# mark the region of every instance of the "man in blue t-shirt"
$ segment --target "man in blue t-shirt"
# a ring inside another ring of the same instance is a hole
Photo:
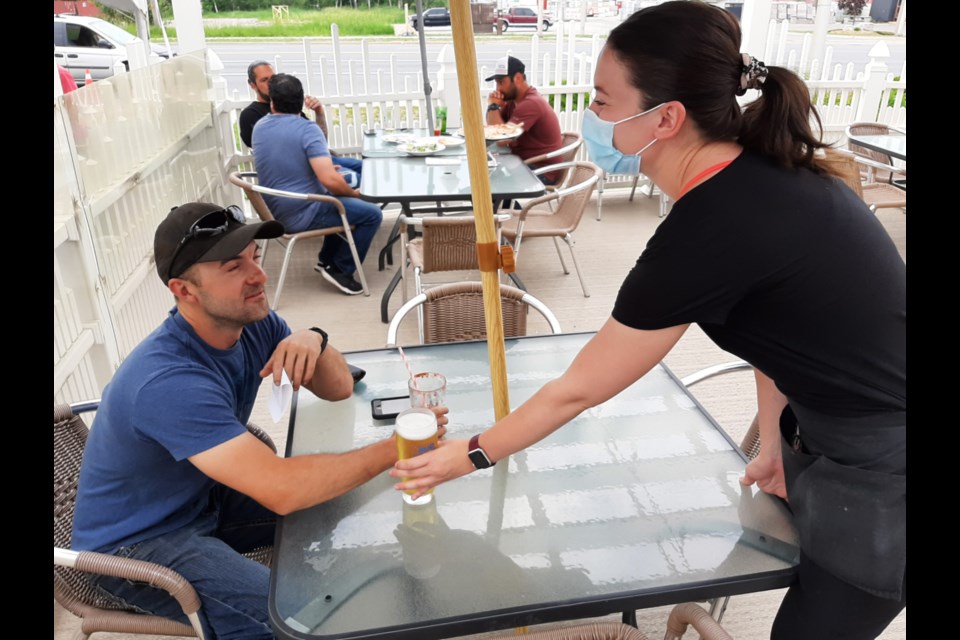
[[[382,221],[382,213],[378,205],[359,199],[360,191],[348,185],[335,166],[323,134],[319,127],[300,117],[304,99],[302,84],[296,77],[283,73],[273,75],[268,83],[272,112],[254,125],[252,140],[259,183],[265,187],[299,193],[328,194],[337,197],[343,205],[348,221],[354,228],[352,233],[359,259],[363,260]],[[283,223],[289,233],[343,225],[335,204],[263,195],[264,199],[276,218]],[[353,278],[356,267],[349,244],[338,235],[325,237],[315,269],[329,282],[348,295],[362,293],[362,286]]]
[[[241,139],[246,146],[252,148],[252,131],[258,121],[271,112],[270,106],[269,83],[274,74],[273,66],[265,60],[256,60],[248,65],[248,85],[254,92],[256,99],[241,111],[238,122]],[[317,97],[304,95],[304,105],[314,112],[316,124],[320,127],[326,140],[330,140],[326,122],[326,116],[322,102]],[[344,168],[356,174],[357,185],[362,174],[362,159],[341,156],[331,151],[336,166]],[[301,111],[300,116],[306,120],[306,115]]]
[[[273,542],[275,516],[309,507],[342,494],[376,476],[396,462],[396,446],[393,437],[345,454],[320,454],[281,458],[245,429],[262,379],[269,377],[279,383],[284,370],[296,390],[303,386],[321,398],[336,401],[351,396],[353,379],[341,354],[327,343],[326,333],[316,328],[294,332],[268,306],[264,288],[266,281],[255,240],[279,237],[284,227],[277,221],[246,225],[240,208],[193,202],[173,209],[155,232],[155,255],[158,274],[177,301],[167,320],[128,355],[106,388],[86,445],[80,475],[72,541],[75,550],[93,550],[161,564],[181,574],[194,586],[201,600],[200,618],[208,638],[273,638],[266,609],[270,569],[240,554]],[[116,578],[95,577],[95,586],[149,613],[187,621],[176,601],[162,590]]]

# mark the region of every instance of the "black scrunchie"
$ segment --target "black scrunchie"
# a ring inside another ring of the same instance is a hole
[[[737,97],[745,94],[748,89],[760,89],[767,76],[769,71],[763,62],[757,60],[748,54],[744,53],[742,57],[740,84],[736,92]]]

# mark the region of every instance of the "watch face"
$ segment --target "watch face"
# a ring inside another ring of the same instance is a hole
[[[475,449],[468,452],[468,455],[471,461],[477,469],[484,469],[489,468],[492,464],[482,449]]]

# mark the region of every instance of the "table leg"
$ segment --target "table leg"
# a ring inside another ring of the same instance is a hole
[[[628,625],[632,627],[637,628],[636,610],[630,610],[622,612],[622,623]]]
[[[401,280],[402,276],[401,269],[397,269],[389,284],[385,290],[381,300],[381,319],[383,323],[389,323],[388,308],[389,300],[393,292]]]
[[[400,228],[400,218],[398,217],[385,245],[381,250],[378,257],[378,270],[382,272],[385,268],[385,263],[393,265],[392,245],[399,240],[400,236],[399,230]],[[404,214],[408,213],[404,204]]]

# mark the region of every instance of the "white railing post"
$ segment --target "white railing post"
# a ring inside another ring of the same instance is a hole
[[[812,59],[822,60],[825,53],[826,45],[826,36],[831,22],[832,14],[832,0],[817,0],[816,8],[814,32],[814,37],[812,49]]]
[[[741,13],[741,23],[742,35],[741,52],[747,53],[758,58],[764,54],[766,47],[767,31],[771,15],[771,0],[745,0]]]
[[[884,94],[884,87],[888,73],[888,68],[885,60],[890,57],[889,49],[883,41],[879,41],[868,53],[870,61],[866,66],[863,81],[863,91],[857,112],[855,114],[855,121],[877,121],[881,106],[881,101]]]
[[[200,51],[206,47],[205,37],[203,25],[201,4],[199,0],[172,0],[172,7],[177,29],[178,48],[180,52],[187,52]]]
[[[437,75],[437,99],[439,103],[447,108],[447,131],[459,129],[462,123],[462,110],[457,78],[454,49],[450,44],[445,44],[441,49],[437,59],[440,66]]]

